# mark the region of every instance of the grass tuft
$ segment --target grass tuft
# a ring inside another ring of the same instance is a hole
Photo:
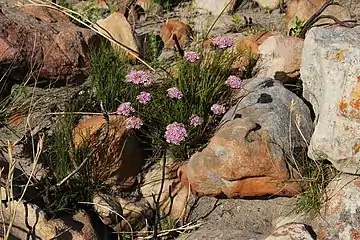
[[[305,190],[297,197],[296,206],[296,213],[306,213],[313,217],[319,214],[322,207],[325,201],[325,189],[328,184],[333,177],[335,171],[333,167],[329,164],[323,161],[318,161],[309,159],[305,150],[301,157],[297,157],[297,165],[301,176],[301,180]]]
[[[91,66],[90,71],[90,79],[94,94],[98,102],[102,102],[104,107],[106,111],[110,111],[115,109],[119,104],[121,102],[134,96],[133,88],[128,87],[124,81],[125,77],[128,73],[129,69],[129,62],[127,58],[121,53],[115,51],[106,43],[102,43],[99,49],[92,49],[90,52],[90,62]]]
[[[74,146],[74,128],[78,119],[76,115],[69,113],[61,117],[57,123],[54,131],[53,140],[48,142],[49,153],[45,165],[49,171],[45,178],[41,180],[45,186],[46,193],[44,199],[44,211],[51,216],[57,216],[64,212],[73,213],[79,208],[78,201],[91,201],[94,193],[98,191],[107,190],[106,184],[98,179],[92,178],[94,168],[91,160],[86,163],[75,176],[71,178],[65,183],[54,188],[53,186],[61,181],[69,175],[69,173],[77,168],[89,154],[91,150],[89,137],[85,136],[81,147]],[[66,112],[71,112],[77,110],[76,104],[72,103],[67,107]]]

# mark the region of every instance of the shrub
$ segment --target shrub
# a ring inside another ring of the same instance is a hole
[[[213,42],[218,45],[211,50],[200,47],[195,51],[186,51],[184,56],[178,56],[176,61],[175,70],[164,77],[156,80],[152,79],[146,71],[131,69],[125,77],[124,71],[129,69],[123,67],[123,58],[108,48],[103,48],[92,57],[92,83],[98,96],[112,112],[129,117],[126,124],[128,128],[138,128],[151,139],[151,144],[153,149],[163,148],[168,149],[172,157],[177,160],[187,160],[191,154],[201,147],[211,136],[226,107],[230,103],[231,89],[241,87],[242,81],[235,76],[230,76],[230,68],[237,55],[227,47],[232,46],[232,38],[218,38]]]

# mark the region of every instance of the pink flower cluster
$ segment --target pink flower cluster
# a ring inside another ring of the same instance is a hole
[[[165,136],[166,142],[177,145],[180,145],[181,142],[184,141],[187,136],[187,132],[185,127],[184,124],[175,122],[173,123],[168,125],[166,128]]]
[[[132,116],[132,117],[127,118],[124,122],[125,128],[128,129],[140,129],[140,128],[143,124],[142,120],[140,118]]]
[[[221,36],[217,37],[212,40],[213,44],[219,47],[220,48],[227,48],[232,46],[233,44],[233,39],[230,37],[224,36]]]
[[[170,98],[177,99],[181,99],[183,97],[183,93],[177,88],[176,87],[172,87],[172,88],[167,89],[167,93],[169,94],[167,94]]]
[[[200,55],[196,52],[192,51],[187,51],[189,52],[185,52],[184,55],[185,59],[189,62],[191,63],[195,62],[195,61],[200,59]]]
[[[226,109],[224,105],[214,104],[215,105],[212,105],[211,110],[211,112],[212,110],[215,115],[220,115],[225,113],[226,111]]]
[[[121,104],[120,104],[116,111],[117,114],[120,115],[124,116],[128,116],[135,111],[133,107],[132,107],[130,102],[126,102]]]
[[[149,76],[146,72],[139,70],[141,71],[137,71],[131,70],[129,74],[126,77],[126,82],[133,83],[137,85],[141,85],[148,86],[151,84],[151,80]]]
[[[230,75],[226,81],[225,80],[225,84],[226,84],[232,88],[237,89],[239,89],[243,87],[243,81],[239,78],[235,76],[231,75],[231,77]]]
[[[203,119],[197,115],[193,114],[190,118],[189,121],[190,119],[190,124],[196,127],[197,126],[201,125],[203,123]]]
[[[137,96],[136,100],[137,99],[141,104],[147,104],[151,99],[151,94],[147,92],[143,91]]]

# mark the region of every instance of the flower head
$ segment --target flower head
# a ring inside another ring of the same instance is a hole
[[[136,100],[137,99],[141,104],[147,104],[151,99],[151,94],[147,92],[143,91],[137,96]]]
[[[125,116],[128,116],[135,111],[133,107],[132,107],[130,102],[127,102],[120,104],[116,111],[117,114]]]
[[[196,127],[197,126],[201,125],[203,123],[203,119],[197,115],[193,114],[189,119],[190,120],[190,124]]]
[[[166,142],[177,145],[180,145],[180,142],[184,141],[187,136],[187,132],[185,128],[184,124],[175,122],[173,123],[168,125],[166,128],[165,136]]]
[[[127,118],[124,122],[125,128],[128,129],[139,129],[143,124],[142,120],[140,118],[132,116],[132,117]]]
[[[217,104],[213,104],[211,108],[211,112],[212,110],[215,115],[219,115],[224,114],[226,110],[225,107],[225,106]]]
[[[172,87],[172,88],[167,89],[168,96],[171,98],[180,99],[183,97],[183,93],[177,88],[176,87]]]
[[[133,84],[140,85],[148,86],[152,83],[151,82],[149,75],[145,72],[140,70],[141,71],[137,71],[131,70],[129,74],[126,77],[126,82],[135,83]]]
[[[232,46],[233,44],[233,39],[230,37],[224,36],[221,36],[217,37],[212,40],[213,44],[219,47],[220,48],[227,48]]]
[[[229,76],[227,80],[226,79],[225,83],[232,88],[237,89],[239,89],[243,87],[243,81],[239,78],[235,76],[231,75],[232,76]]]
[[[185,52],[184,55],[185,59],[189,62],[191,63],[195,62],[195,61],[200,59],[200,55],[197,52],[191,51],[187,52]]]

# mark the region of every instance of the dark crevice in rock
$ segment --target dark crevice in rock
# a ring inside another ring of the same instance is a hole
[[[262,93],[259,98],[258,97],[257,103],[263,103],[263,104],[267,103],[271,103],[273,101],[272,96],[266,93]]]

